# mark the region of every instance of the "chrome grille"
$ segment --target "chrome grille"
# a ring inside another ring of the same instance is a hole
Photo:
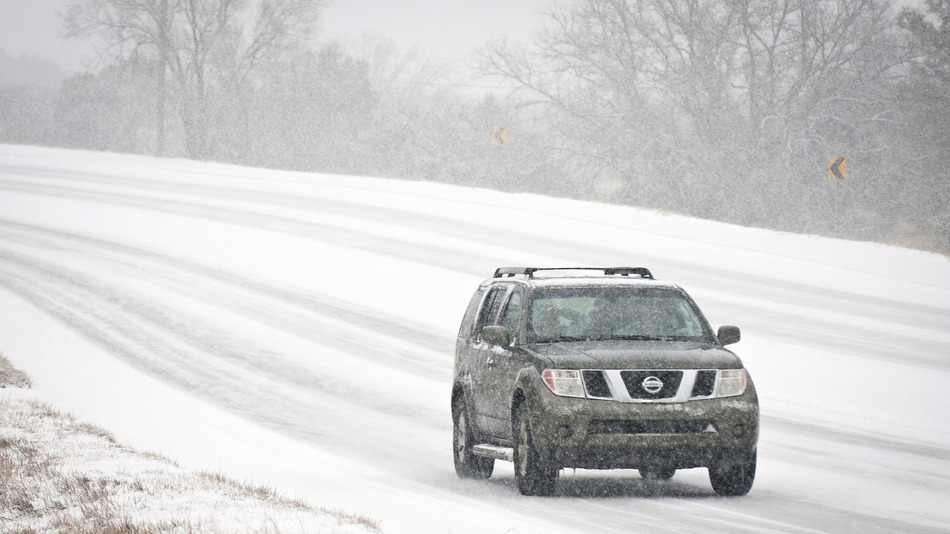
[[[585,389],[588,398],[600,399],[631,403],[668,403],[711,398],[715,393],[719,370],[660,370],[582,370],[582,376]]]

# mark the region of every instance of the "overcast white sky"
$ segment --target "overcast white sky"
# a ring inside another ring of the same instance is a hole
[[[436,58],[461,59],[469,57],[472,48],[496,37],[506,35],[517,41],[527,40],[533,31],[543,20],[540,11],[556,0],[334,0],[324,11],[320,36],[345,41],[355,41],[365,34],[389,36],[397,47],[408,49],[415,47]],[[83,70],[93,59],[91,47],[83,41],[60,38],[62,22],[58,14],[64,10],[69,0],[0,0],[0,48],[13,56],[29,55],[53,60],[70,71]],[[896,5],[920,6],[923,0],[895,0]]]
[[[355,40],[368,33],[391,37],[397,46],[407,48],[417,47],[435,57],[460,58],[468,55],[472,47],[498,36],[506,35],[515,40],[527,40],[531,30],[540,20],[539,12],[549,0],[335,0],[324,12],[321,35],[346,41]],[[51,59],[70,70],[80,70],[91,57],[91,49],[82,41],[62,39],[59,35],[62,24],[57,13],[64,11],[68,0],[0,0],[0,48],[14,56],[29,55]]]

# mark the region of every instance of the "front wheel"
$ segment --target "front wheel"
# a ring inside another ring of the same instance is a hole
[[[746,463],[731,465],[723,467],[709,467],[709,475],[711,484],[716,493],[722,496],[739,496],[746,495],[750,491],[754,481],[757,461],[757,452],[753,452],[750,461]]]
[[[559,470],[545,461],[534,446],[531,424],[526,404],[521,402],[515,410],[512,423],[515,440],[514,455],[514,466],[516,482],[519,490],[523,495],[530,495],[545,496],[553,494],[556,487]]]
[[[464,397],[460,396],[452,403],[453,427],[453,455],[456,474],[459,478],[476,479],[489,479],[493,471],[494,459],[479,457],[473,454],[472,449],[475,444],[474,435],[472,431],[467,412]]]

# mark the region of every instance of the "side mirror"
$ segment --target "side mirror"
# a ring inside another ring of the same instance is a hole
[[[507,349],[511,343],[511,339],[510,334],[504,326],[485,326],[482,331],[482,339],[491,345],[496,345]]]
[[[718,331],[717,335],[719,342],[723,345],[729,345],[740,341],[741,337],[739,327],[735,326],[721,326]]]

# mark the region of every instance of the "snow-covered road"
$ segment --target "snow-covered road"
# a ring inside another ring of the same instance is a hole
[[[37,392],[61,408],[108,428],[122,441],[176,458],[183,464],[268,484],[323,505],[375,517],[387,532],[634,532],[641,531],[802,532],[950,531],[950,262],[944,256],[875,245],[749,229],[622,207],[413,182],[270,171],[194,162],[0,145],[0,352],[32,376]],[[703,469],[680,471],[671,482],[647,483],[633,472],[563,472],[558,498],[526,498],[517,493],[509,464],[501,463],[489,482],[459,481],[452,470],[449,401],[455,331],[473,288],[499,265],[642,265],[689,290],[714,325],[739,324],[744,340],[735,346],[756,382],[763,410],[757,481],[749,497],[726,499],[715,496]]]

